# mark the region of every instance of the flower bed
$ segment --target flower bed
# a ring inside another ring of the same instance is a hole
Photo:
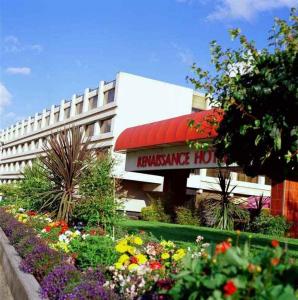
[[[297,299],[298,293],[298,270],[297,263],[292,259],[288,257],[286,250],[281,248],[278,241],[273,241],[268,250],[262,253],[252,254],[248,243],[242,248],[238,247],[240,231],[232,247],[232,240],[227,240],[217,244],[214,249],[200,237],[189,249],[179,248],[174,242],[164,240],[160,241],[149,235],[142,232],[136,235],[124,235],[115,241],[98,228],[84,228],[80,226],[71,228],[64,222],[53,222],[48,215],[39,215],[32,211],[17,211],[14,207],[0,208],[0,225],[12,244],[23,258],[20,267],[24,271],[33,274],[41,285],[41,296],[51,299],[188,299]]]

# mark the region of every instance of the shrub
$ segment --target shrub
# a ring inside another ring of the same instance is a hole
[[[258,218],[257,216],[254,221],[250,224],[249,229],[249,230],[253,232],[276,236],[284,236],[291,226],[283,216],[273,216],[268,212],[263,211]]]
[[[117,255],[114,249],[114,244],[113,240],[109,237],[105,236],[92,236],[90,235],[85,238],[75,239],[72,240],[69,245],[69,248],[71,252],[75,253],[76,257],[76,263],[80,268],[85,269],[89,267],[106,266],[111,265],[117,260]]]
[[[121,202],[115,199],[116,190],[119,186],[119,182],[114,179],[112,173],[114,162],[110,154],[103,153],[89,160],[86,167],[83,172],[79,187],[79,191],[81,198],[74,210],[74,217],[84,222],[90,226],[100,226],[106,231],[112,234],[114,226],[118,223],[121,218],[121,214],[117,211],[121,208]]]
[[[176,222],[177,224],[186,225],[199,225],[199,221],[197,216],[191,211],[191,209],[184,207],[177,207],[176,210]]]
[[[169,222],[170,222],[170,216],[165,213],[162,199],[155,199],[148,194],[148,196],[151,202],[147,207],[142,208],[141,212],[141,216],[143,220],[150,221]]]
[[[33,210],[37,210],[37,211],[41,209],[45,200],[44,198],[47,193],[53,189],[53,184],[48,180],[47,175],[47,171],[42,166],[39,161],[34,161],[31,167],[27,166],[24,170],[23,174],[23,178],[20,183],[21,196],[25,203],[24,208],[28,208]]]

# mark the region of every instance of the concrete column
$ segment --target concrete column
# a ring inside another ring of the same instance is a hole
[[[50,117],[50,125],[53,125],[55,120],[54,121],[54,117],[55,105],[53,105],[51,106]]]
[[[94,127],[94,136],[99,136],[100,134],[100,127],[99,122],[95,122]]]
[[[46,125],[46,114],[47,110],[45,109],[43,109],[42,113],[41,124],[41,128],[44,128]]]
[[[32,131],[31,124],[31,117],[29,117],[27,121],[27,134],[31,132]]]
[[[265,185],[265,176],[258,176],[258,184],[263,185]]]
[[[59,111],[60,109],[59,117],[59,121],[63,121],[64,119],[64,114],[65,104],[65,100],[62,100],[60,106]]]
[[[25,120],[22,120],[21,125],[21,135],[22,135],[26,134],[24,132],[25,123]]]
[[[27,141],[24,145],[24,152],[27,152],[28,150],[28,145]]]
[[[83,102],[83,113],[87,112],[89,108],[89,93],[90,89],[88,88],[86,88],[84,93]]]
[[[231,180],[233,181],[237,181],[238,176],[237,172],[230,172]]]
[[[34,118],[34,122],[33,131],[36,131],[38,127],[38,113],[36,113]]]
[[[76,100],[77,96],[75,93],[72,97],[70,109],[70,117],[74,117],[76,113]]]
[[[100,81],[99,83],[98,94],[98,98],[97,107],[99,107],[103,106],[104,100],[104,81]]]

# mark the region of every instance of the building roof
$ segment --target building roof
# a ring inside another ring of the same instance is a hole
[[[119,136],[115,145],[115,151],[122,152],[163,146],[175,144],[181,144],[190,141],[200,139],[202,140],[216,138],[216,126],[212,126],[212,122],[220,122],[222,119],[222,112],[218,109],[211,109],[172,118],[125,129]],[[190,128],[189,125],[190,120],[194,120],[195,124],[200,123],[201,125],[197,131],[194,127]]]

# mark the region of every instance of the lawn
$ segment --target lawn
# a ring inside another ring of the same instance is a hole
[[[174,241],[182,246],[188,246],[195,241],[197,236],[200,235],[204,237],[206,242],[217,243],[227,239],[228,238],[232,238],[235,242],[237,239],[237,235],[235,231],[228,231],[210,228],[185,225],[181,225],[166,223],[135,220],[125,220],[120,224],[131,233],[141,230],[152,233],[155,237],[159,239],[161,238]],[[294,239],[282,237],[277,237],[260,234],[257,234],[245,232],[241,232],[239,239],[239,243],[242,244],[246,241],[250,242],[252,248],[261,250],[270,244],[272,239],[277,239],[283,247],[287,246],[291,255],[298,258],[298,239]]]

